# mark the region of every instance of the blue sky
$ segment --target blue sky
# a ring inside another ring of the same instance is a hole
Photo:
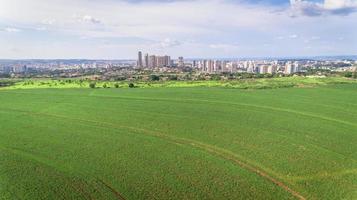
[[[78,0],[74,1],[66,0],[0,0],[0,58],[69,58],[112,59],[135,58],[138,50],[155,54],[168,54],[174,57],[182,56],[191,58],[196,57],[262,57],[337,55],[357,55],[357,30],[355,26],[357,19],[357,0],[179,0]]]

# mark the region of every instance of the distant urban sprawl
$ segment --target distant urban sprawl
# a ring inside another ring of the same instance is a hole
[[[266,74],[277,74],[275,73],[292,74],[301,72],[305,72],[309,68],[334,69],[340,71],[345,71],[354,70],[357,63],[357,61],[347,60],[326,61],[304,60],[299,61],[295,60],[253,60],[231,61],[208,59],[185,61],[183,57],[180,57],[176,60],[171,60],[171,57],[167,55],[162,56],[160,55],[150,55],[147,53],[143,56],[142,52],[139,50],[136,65],[139,68],[160,70],[165,68],[176,67],[180,68],[187,67],[195,69],[199,72],[206,73],[241,73]]]
[[[43,60],[39,59],[33,60],[0,60],[0,77],[5,78],[68,78],[83,77],[87,79],[106,80],[167,80],[191,80],[230,79],[253,78],[263,78],[298,75],[302,76],[311,75],[324,75],[328,76],[336,73],[343,76],[350,77],[356,74],[357,66],[357,61],[356,57],[348,58],[333,57],[325,58],[277,59],[185,59],[181,57],[174,59],[169,55],[155,55],[139,51],[136,60],[91,60],[75,59]],[[150,78],[153,74],[160,77]]]

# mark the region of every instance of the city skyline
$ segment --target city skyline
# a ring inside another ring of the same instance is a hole
[[[34,0],[25,2],[18,0],[0,0],[0,59],[52,59],[61,58],[68,59],[75,58],[98,59],[136,59],[137,49],[159,55],[170,55],[174,58],[181,56],[188,58],[229,58],[252,57],[298,57],[348,55],[356,55],[357,37],[357,30],[352,27],[357,19],[357,0],[313,0],[309,1],[295,0],[271,0],[267,1],[253,0],[232,1],[228,0],[190,1],[174,0],[166,1],[152,0],[148,1],[134,0],[107,0],[103,1],[81,0],[75,2],[54,0],[50,2],[43,0]]]
[[[191,60],[186,63],[184,58],[180,57],[176,60],[172,60],[169,55],[151,55],[147,52],[143,57],[143,52],[139,51],[138,52],[137,60],[135,65],[136,69],[151,70],[156,70],[161,72],[168,71],[172,70],[168,68],[176,67],[180,70],[184,69],[195,70],[199,72],[212,74],[213,73],[235,73],[240,72],[254,74],[272,74],[283,73],[289,75],[291,74],[303,72],[301,65],[298,60],[293,62],[291,60],[287,61],[280,61],[276,60],[272,61],[265,60],[255,61],[251,60],[241,61],[232,61],[211,59],[197,60]],[[340,62],[342,61],[336,61],[345,64],[351,64],[352,61],[347,61]]]

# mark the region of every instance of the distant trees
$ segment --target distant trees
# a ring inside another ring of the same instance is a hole
[[[151,76],[150,74],[150,80],[153,81],[159,81],[160,80],[160,76],[152,74]]]
[[[103,85],[103,88],[108,88],[108,86],[105,82]]]
[[[273,78],[274,75],[272,74],[266,73],[265,75],[264,73],[264,78]]]
[[[134,88],[135,87],[134,83],[130,83],[128,84],[129,88]]]
[[[178,79],[177,75],[170,75],[168,78],[168,80],[176,80],[174,81],[178,80]]]
[[[250,73],[238,73],[238,76],[242,77],[242,79],[249,79],[254,78],[254,74]]]
[[[95,82],[91,82],[90,84],[89,82],[89,87],[93,89],[96,88],[96,83]]]
[[[344,75],[344,77],[349,78],[351,78],[355,75],[351,72],[346,72]]]
[[[117,83],[115,83],[114,86],[115,88],[119,88],[119,84]]]
[[[0,78],[11,78],[11,75],[9,74],[0,74]]]
[[[221,80],[221,78],[220,74],[215,74],[211,75],[211,80],[216,80],[217,81]]]
[[[0,81],[0,87],[7,87],[15,84],[15,82],[11,81]]]

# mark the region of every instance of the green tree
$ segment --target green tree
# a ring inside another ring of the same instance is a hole
[[[114,86],[115,88],[119,88],[119,84],[117,83],[115,83]]]
[[[128,87],[129,85],[129,88],[134,88],[135,87],[134,83],[129,83]]]
[[[353,77],[353,73],[351,72],[346,72],[344,75],[344,77],[348,78],[352,78]]]
[[[151,76],[150,74],[150,80],[153,81],[159,81],[160,79],[161,78],[157,75],[152,74]]]
[[[95,82],[91,82],[89,85],[89,87],[93,89],[96,88],[96,83]]]
[[[172,75],[167,78],[170,80],[178,80],[178,79],[177,75]]]
[[[352,78],[357,79],[357,67],[355,67],[355,69],[353,73]]]
[[[221,80],[220,74],[213,74],[212,76],[212,80],[216,80],[217,81]]]

